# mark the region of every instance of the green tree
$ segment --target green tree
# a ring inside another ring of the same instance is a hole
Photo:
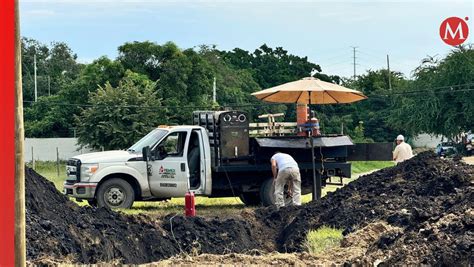
[[[159,94],[162,99],[165,106],[169,107],[169,112],[168,116],[171,124],[189,124],[191,121],[191,114],[194,109],[204,108],[212,106],[211,100],[212,92],[212,82],[213,78],[212,71],[208,63],[193,50],[189,49],[178,54],[175,58],[165,61],[161,67],[162,71],[157,86]]]
[[[353,112],[353,122],[357,122],[362,121],[364,125],[364,132],[366,137],[378,142],[384,142],[393,140],[398,133],[406,134],[406,131],[400,127],[396,127],[388,122],[393,115],[393,107],[394,99],[389,96],[399,92],[408,86],[409,83],[400,72],[389,72],[383,69],[381,70],[370,70],[365,74],[359,76],[357,80],[349,82],[347,86],[363,92],[368,98],[368,99],[352,104]],[[389,74],[390,76],[392,90],[389,89]],[[359,125],[353,125],[354,128]]]
[[[77,78],[67,83],[63,83],[59,92],[55,95],[39,97],[38,102],[30,103],[25,103],[25,135],[28,137],[68,137],[73,136],[76,123],[74,116],[80,114],[82,107],[87,107],[89,100],[89,93],[94,92],[102,85],[108,82],[113,86],[117,86],[124,74],[124,69],[120,62],[113,61],[105,57],[101,57],[83,68]]]
[[[254,121],[256,121],[258,115],[266,113],[275,113],[284,112],[286,109],[286,105],[268,105],[252,96],[251,93],[261,90],[261,88],[258,83],[254,80],[251,69],[237,67],[226,60],[222,58],[222,52],[210,46],[201,46],[199,52],[200,55],[207,61],[216,80],[217,88],[217,102],[220,107],[228,106],[245,111],[249,114]]]
[[[443,60],[437,60],[433,58],[426,58],[422,63],[414,72],[415,79],[410,87],[403,91],[403,94],[397,96],[394,115],[390,121],[395,127],[403,128],[411,134],[425,133],[443,135],[449,137],[453,137],[463,132],[474,129],[474,122],[471,117],[474,112],[474,50],[472,45],[468,45],[459,47],[453,50]]]
[[[73,129],[71,125],[73,122],[73,118],[64,115],[69,108],[68,103],[63,102],[60,95],[53,95],[51,96],[43,96],[39,97],[37,102],[25,104],[24,114],[25,120],[25,136],[30,137],[69,137],[73,135]]]
[[[281,47],[277,47],[274,49],[264,44],[252,53],[238,48],[231,51],[222,51],[222,56],[231,64],[240,69],[248,69],[261,88],[267,88],[306,77],[310,76],[314,73],[321,72],[321,69],[319,65],[309,62],[307,57],[300,57],[289,53]]]
[[[34,58],[36,54],[37,79],[38,96],[44,96],[56,94],[66,85],[70,83],[79,76],[82,65],[77,62],[77,55],[71,50],[67,44],[60,42],[54,42],[49,46],[41,43],[36,40],[27,38],[22,38],[22,66],[23,92],[25,101],[34,101]]]
[[[117,87],[113,87],[110,83],[106,83],[104,87],[100,87],[96,92],[90,94],[90,99],[91,107],[83,110],[81,114],[77,118],[77,131],[79,144],[91,147],[95,149],[123,149],[128,147],[138,140],[156,126],[166,121],[165,112],[154,90],[156,84],[149,80],[146,76],[127,71],[124,78],[120,81]]]
[[[141,74],[145,74],[153,81],[159,80],[162,70],[162,65],[167,61],[179,56],[181,52],[177,46],[173,42],[168,42],[163,45],[159,45],[153,42],[147,41],[139,42],[125,43],[118,48],[119,54],[118,59],[125,68]]]

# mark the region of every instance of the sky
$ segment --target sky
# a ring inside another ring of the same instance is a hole
[[[355,46],[356,74],[362,74],[369,69],[387,68],[386,58],[389,54],[391,70],[402,72],[406,77],[410,77],[423,58],[430,56],[445,57],[453,47],[443,43],[439,35],[439,28],[442,21],[450,16],[469,17],[468,24],[472,31],[466,43],[473,43],[474,27],[474,1],[272,1],[268,0],[252,1],[245,0],[223,1],[193,1],[107,0],[92,1],[62,0],[20,0],[21,34],[48,44],[55,41],[66,42],[77,55],[81,63],[89,63],[103,55],[113,58],[117,57],[117,47],[127,42],[147,40],[162,44],[170,40],[183,49],[195,47],[203,44],[216,45],[218,49],[229,50],[238,47],[252,52],[264,43],[271,47],[282,47],[292,54],[308,57],[311,62],[319,64],[324,73],[347,77],[353,75],[353,59]]]

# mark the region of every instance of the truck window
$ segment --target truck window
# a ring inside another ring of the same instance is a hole
[[[158,147],[162,147],[162,153],[164,153],[163,157],[167,157],[171,156],[175,157],[179,157],[183,156],[184,149],[187,133],[188,132],[175,132],[170,134],[160,143]]]
[[[128,151],[135,152],[141,152],[143,148],[143,147],[148,146],[151,148],[158,143],[158,142],[167,132],[167,131],[160,129],[155,129],[141,139],[128,149]]]

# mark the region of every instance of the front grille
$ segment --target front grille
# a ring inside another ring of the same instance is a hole
[[[66,170],[67,176],[66,181],[69,183],[79,182],[80,180],[81,161],[78,159],[76,159],[72,158],[74,159],[69,159],[67,162]]]

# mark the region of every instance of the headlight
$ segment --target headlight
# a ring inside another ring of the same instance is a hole
[[[98,169],[99,168],[99,164],[88,164],[86,163],[81,165],[81,180],[88,180]]]

